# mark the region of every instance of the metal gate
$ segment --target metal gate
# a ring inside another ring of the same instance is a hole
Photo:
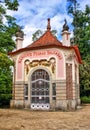
[[[49,75],[45,70],[41,69],[37,70],[32,74],[31,79],[31,109],[49,109],[50,107],[50,102],[49,104],[50,100],[49,102],[50,98],[49,100],[50,86],[50,82]]]

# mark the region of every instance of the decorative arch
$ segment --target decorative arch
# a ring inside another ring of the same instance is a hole
[[[36,67],[29,73],[29,77],[28,81],[29,83],[30,99],[31,109],[49,109],[50,107],[50,103],[51,87],[51,73],[48,71],[49,70],[43,67]]]
[[[37,66],[35,67],[30,71],[29,72],[28,80],[31,80],[31,76],[33,73],[34,72],[37,70],[41,69],[46,71],[49,75],[50,77],[50,82],[52,79],[52,75],[48,68],[47,68],[43,66]]]

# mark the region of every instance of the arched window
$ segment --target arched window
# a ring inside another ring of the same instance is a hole
[[[31,79],[32,81],[40,79],[38,80],[42,79],[47,80],[49,81],[49,77],[48,73],[44,70],[42,69],[38,69],[40,70],[36,70],[32,75]]]

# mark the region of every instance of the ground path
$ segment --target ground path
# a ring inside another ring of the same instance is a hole
[[[85,105],[81,107],[83,108],[81,109],[73,112],[69,112],[53,111],[36,111],[24,110],[6,109],[0,109],[0,130],[90,130],[90,105]]]

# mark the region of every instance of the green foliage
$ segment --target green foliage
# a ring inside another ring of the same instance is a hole
[[[75,25],[75,21],[77,21],[76,23],[76,27],[74,31],[75,38],[75,42],[79,45],[79,47],[81,54],[81,55],[84,60],[86,56],[89,55],[90,51],[90,11],[87,15],[87,8],[89,8],[90,10],[90,7],[86,6],[86,7],[85,11],[81,12],[80,10],[78,13],[78,18],[77,16],[76,20],[75,19],[73,24]]]
[[[15,48],[15,44],[11,37],[9,36],[11,35],[6,32],[2,33],[1,31],[0,33],[0,48],[1,46],[0,51],[3,52],[7,52],[11,51]]]
[[[5,2],[5,6],[7,6],[7,9],[12,10],[16,10],[17,12],[18,8],[19,5],[17,0],[4,0]]]
[[[67,10],[69,14],[76,15],[77,8],[79,7],[79,3],[77,3],[77,0],[67,0],[68,4],[67,2],[67,7],[68,9]]]
[[[90,97],[84,96],[82,97],[81,98],[81,102],[84,103],[90,103]]]
[[[78,4],[77,0],[66,0],[69,1],[68,4],[68,13],[73,17],[73,21],[72,24],[74,28],[73,33],[74,31],[74,35],[73,39],[74,43],[72,44],[76,44],[80,47],[79,48],[83,62],[83,63],[80,67],[80,83],[81,93],[81,97],[84,96],[88,96],[90,92],[90,8],[87,4],[84,10],[83,11],[79,9],[79,2]]]
[[[81,92],[81,96],[86,95],[88,95],[88,92],[86,91],[90,91],[90,59],[90,55],[85,59],[87,60],[83,60],[83,64],[80,66],[80,78]],[[88,60],[89,62],[89,63],[87,62]],[[85,94],[84,92],[85,90]]]
[[[4,106],[9,104],[9,101],[11,97],[11,93],[12,79],[12,75],[10,67],[10,65],[13,65],[13,63],[8,57],[6,54],[0,52],[0,107]]]
[[[43,33],[43,31],[39,30],[38,30],[33,34],[32,35],[32,41],[34,41],[38,40],[38,39]]]
[[[82,57],[84,60],[85,58],[90,52],[90,8],[87,4],[84,11],[83,9],[83,11],[79,9],[79,3],[75,0],[67,0],[69,1],[68,6],[68,13],[72,15],[73,19],[73,20],[72,24],[74,28],[73,33],[74,31],[74,38],[73,36],[74,41],[73,39],[74,43],[72,44],[77,44],[79,45],[79,49]]]
[[[11,65],[12,67],[13,65],[13,63],[7,54],[8,52],[12,51],[15,47],[15,43],[12,38],[13,38],[13,37],[18,29],[18,26],[15,21],[16,19],[14,17],[7,15],[7,9],[12,10],[17,10],[18,6],[18,4],[17,0],[13,0],[11,3],[11,0],[1,0],[0,3],[5,3],[0,5],[0,107],[2,107],[8,105],[9,105],[10,100],[11,96],[12,79]],[[6,20],[7,24],[4,24],[3,22],[3,18],[7,19]]]
[[[51,32],[57,39],[56,33],[57,35],[57,30],[52,30]]]

